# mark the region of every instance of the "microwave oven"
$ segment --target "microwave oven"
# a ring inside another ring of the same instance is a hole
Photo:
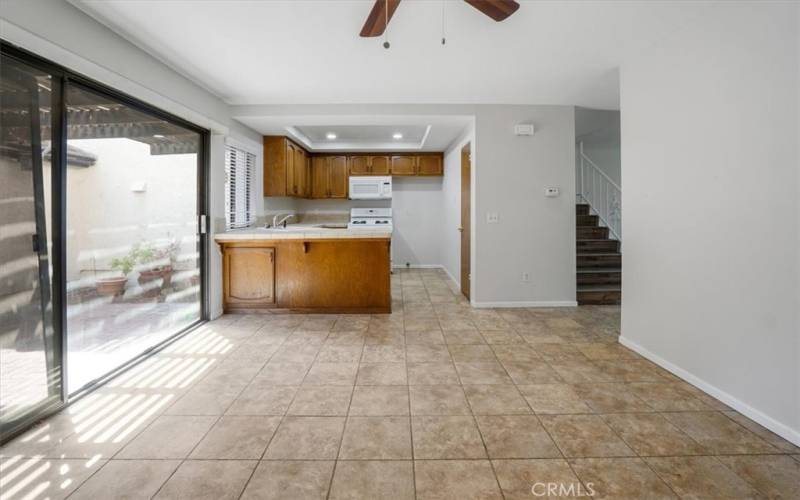
[[[371,199],[391,199],[392,195],[392,180],[391,176],[349,176],[349,198],[354,200]]]

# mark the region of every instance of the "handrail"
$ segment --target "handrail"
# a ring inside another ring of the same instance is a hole
[[[602,223],[617,240],[622,241],[621,212],[621,187],[615,182],[594,162],[585,154],[582,140],[578,148],[578,157],[576,163],[576,172],[580,185],[580,191],[578,195],[599,218]]]

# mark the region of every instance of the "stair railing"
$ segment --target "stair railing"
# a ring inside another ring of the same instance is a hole
[[[581,141],[577,150],[577,159],[576,163],[579,188],[578,199],[590,206],[590,212],[598,216],[602,224],[607,227],[615,239],[622,241],[621,210],[621,187],[617,184],[606,174],[584,153],[583,142]]]

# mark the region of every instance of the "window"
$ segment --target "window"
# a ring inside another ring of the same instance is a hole
[[[225,201],[225,207],[226,225],[228,229],[246,227],[254,223],[254,214],[252,190],[252,182],[256,159],[256,155],[229,145],[226,147],[225,168],[226,172]]]

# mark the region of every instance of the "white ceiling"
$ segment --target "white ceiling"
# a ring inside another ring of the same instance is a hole
[[[447,46],[440,45],[443,2],[432,0],[403,0],[389,26],[390,50],[382,48],[382,40],[361,38],[357,35],[371,7],[372,0],[273,0],[251,1],[228,0],[68,0],[103,23],[231,104],[404,103],[491,103],[580,105],[598,108],[619,107],[617,68],[624,59],[636,54],[673,31],[704,8],[698,3],[658,1],[521,1],[521,8],[505,21],[498,24],[460,0],[445,0]]]
[[[457,139],[463,135],[473,119],[469,116],[453,115],[428,115],[424,116],[408,115],[397,116],[389,115],[257,115],[253,116],[236,116],[237,120],[264,135],[288,135],[312,151],[444,151]],[[337,135],[336,140],[327,140],[326,135],[330,131]],[[392,137],[395,132],[403,133],[403,139],[397,140]]]

